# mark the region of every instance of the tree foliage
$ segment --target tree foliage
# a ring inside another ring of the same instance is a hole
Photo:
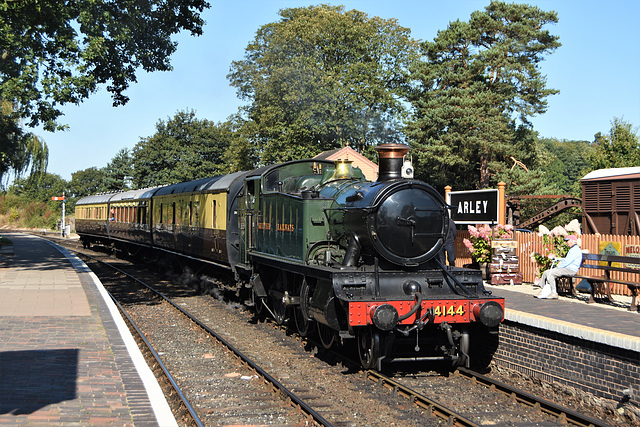
[[[19,178],[26,172],[30,170],[30,179],[37,180],[46,170],[48,159],[48,148],[46,144],[43,140],[31,133],[25,133],[19,125],[17,119],[13,118],[11,113],[12,109],[10,104],[0,99],[0,178],[5,177],[12,171]]]
[[[228,126],[221,124],[215,124],[209,120],[197,119],[193,110],[178,112],[174,117],[164,121],[160,120],[156,125],[156,133],[149,137],[141,139],[133,149],[132,159],[133,167],[133,183],[135,188],[139,188],[177,183],[221,174],[221,160],[231,138]]]
[[[560,46],[556,36],[543,29],[545,25],[557,22],[556,12],[545,12],[533,6],[492,1],[485,11],[473,12],[469,22],[454,21],[431,42],[423,42],[422,49],[425,59],[418,63],[414,71],[417,87],[411,98],[415,113],[408,132],[418,161],[417,171],[422,178],[438,186],[454,184],[458,189],[487,188],[496,174],[512,164],[511,157],[522,158],[536,152],[526,147],[530,140],[522,136],[530,126],[528,118],[546,111],[546,98],[557,91],[545,87],[545,77],[540,73],[538,65],[544,56]]]
[[[104,169],[104,173],[103,184],[105,188],[105,191],[112,192],[124,191],[132,188],[133,172],[133,160],[128,149],[124,148],[119,151],[116,155],[107,165]]]
[[[608,135],[604,135],[600,132],[595,135],[594,145],[594,149],[588,159],[590,165],[593,170],[607,168],[636,167],[640,166],[640,140],[638,134],[638,130],[633,128],[632,124],[625,121],[620,118],[614,118]]]
[[[589,168],[588,159],[593,148],[587,141],[571,141],[552,139],[545,139],[540,142],[546,151],[545,155],[551,160],[545,168],[547,181],[556,185],[558,189],[557,194],[571,194],[579,197],[581,192],[579,181],[588,171]]]
[[[204,0],[165,0],[143,1],[121,0],[81,0],[61,1],[13,0],[0,2],[0,174],[0,179],[12,170],[19,175],[31,166],[32,172],[39,173],[46,170],[47,151],[45,143],[22,129],[23,122],[29,127],[43,125],[45,130],[53,131],[65,127],[57,122],[62,113],[60,109],[65,104],[78,104],[87,98],[103,84],[112,95],[114,106],[125,104],[129,98],[123,93],[136,79],[136,74],[139,69],[149,72],[171,70],[170,57],[178,46],[170,37],[184,29],[194,35],[201,35],[203,22],[199,14],[210,5]]]
[[[51,203],[56,206],[58,202],[52,202],[50,197],[57,196],[62,196],[62,193],[66,191],[67,182],[58,175],[49,173],[43,173],[38,181],[36,182],[27,178],[17,178],[8,189],[7,193],[24,197],[26,200]]]
[[[245,171],[255,169],[259,162],[259,157],[255,143],[255,141],[252,137],[255,133],[255,123],[243,120],[241,116],[238,114],[231,117],[224,125],[229,134],[229,145],[223,155],[220,167],[221,173],[231,173],[241,171]]]
[[[125,0],[78,0],[61,2],[55,1],[18,0],[0,3],[0,99],[12,103],[19,118],[29,119],[28,126],[33,127],[41,123],[49,130],[56,128],[61,106],[68,103],[78,104],[95,91],[98,85],[107,84],[107,90],[112,93],[114,105],[125,104],[128,100],[124,92],[132,82],[136,82],[136,71],[140,68],[148,72],[171,70],[170,57],[178,45],[170,37],[183,30],[190,31],[192,35],[201,35],[203,22],[199,14],[210,5],[204,0],[155,0],[150,2]]]
[[[417,55],[417,45],[409,36],[409,30],[398,25],[396,20],[371,17],[357,10],[345,11],[342,6],[323,5],[280,10],[281,20],[260,27],[254,39],[246,48],[244,60],[233,62],[228,77],[232,86],[236,87],[240,98],[250,102],[245,112],[254,132],[253,137],[263,163],[315,156],[321,151],[349,145],[363,152],[377,143],[395,141],[400,138],[399,127],[405,108],[399,97],[407,82],[409,66]]]
[[[106,192],[104,168],[100,169],[96,167],[92,167],[86,169],[77,171],[71,174],[72,178],[68,185],[68,191],[69,197],[76,199],[102,192]]]

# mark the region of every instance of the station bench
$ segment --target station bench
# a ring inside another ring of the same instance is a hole
[[[559,293],[570,293],[576,296],[576,291],[574,287],[572,278],[578,279],[576,283],[581,279],[587,280],[591,287],[591,295],[588,303],[592,303],[599,299],[605,298],[612,302],[614,302],[610,292],[610,283],[616,283],[626,285],[632,294],[631,304],[629,308],[630,311],[638,311],[638,307],[637,294],[640,287],[640,258],[621,256],[593,254],[583,254],[581,268],[587,269],[593,272],[593,275],[588,275],[563,276],[558,279],[557,285]],[[633,280],[624,280],[620,279],[621,273],[630,273]],[[633,264],[635,268],[628,266]]]

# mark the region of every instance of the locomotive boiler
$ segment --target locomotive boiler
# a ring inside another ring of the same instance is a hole
[[[381,369],[383,364],[404,361],[445,361],[450,364],[483,367],[487,365],[497,345],[497,331],[504,314],[504,299],[494,297],[484,289],[480,270],[443,266],[438,259],[448,230],[449,210],[442,196],[429,185],[413,178],[404,160],[409,148],[401,144],[385,144],[378,147],[380,177],[374,182],[365,181],[360,170],[347,161],[299,160],[230,175],[154,189],[154,195],[139,191],[146,199],[131,204],[133,211],[121,217],[135,221],[144,217],[146,224],[130,224],[140,240],[141,230],[148,230],[149,247],[202,259],[228,270],[232,279],[229,287],[260,314],[268,313],[280,324],[291,323],[303,337],[316,332],[324,348],[354,339],[363,368]],[[85,243],[114,241],[108,230],[116,224],[95,224],[76,219],[78,231]],[[78,201],[80,212],[108,212],[110,208],[104,196],[96,198]],[[146,208],[144,215],[136,214],[135,208]],[[118,243],[128,240],[119,234]],[[103,203],[94,209],[91,202]]]

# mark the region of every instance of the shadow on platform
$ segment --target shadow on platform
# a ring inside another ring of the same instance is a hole
[[[79,349],[57,349],[55,350],[8,351],[0,352],[0,414],[11,414],[15,415],[30,414],[48,405],[75,399],[76,395],[77,369],[79,353]]]

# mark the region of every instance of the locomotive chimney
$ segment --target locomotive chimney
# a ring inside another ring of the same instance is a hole
[[[408,153],[410,147],[404,144],[381,144],[374,149],[378,152],[379,162],[379,169],[377,181],[384,181],[392,179],[398,179],[402,177],[402,169],[404,156]]]

